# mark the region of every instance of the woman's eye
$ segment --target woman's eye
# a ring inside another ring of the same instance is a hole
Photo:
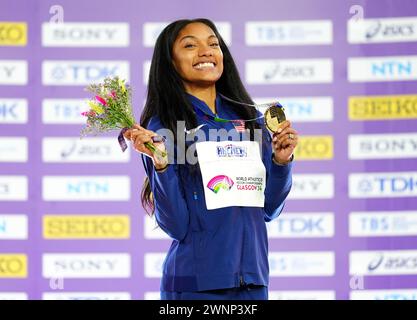
[[[183,47],[188,48],[190,48],[194,46],[193,44],[187,44]]]
[[[210,46],[218,47],[219,45],[219,43],[212,43]]]

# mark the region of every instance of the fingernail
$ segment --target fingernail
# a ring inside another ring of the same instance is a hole
[[[279,134],[282,130],[282,128],[279,128],[278,131]]]

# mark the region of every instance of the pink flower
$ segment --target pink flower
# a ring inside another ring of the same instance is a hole
[[[99,96],[95,96],[96,100],[98,100],[102,105],[106,106],[108,104],[106,102],[103,98]]]
[[[81,115],[84,116],[88,116],[88,112],[82,112]]]
[[[111,97],[116,98],[116,93],[117,92],[114,91],[110,92],[110,96],[113,96]]]

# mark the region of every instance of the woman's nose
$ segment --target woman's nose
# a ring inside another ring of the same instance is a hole
[[[199,56],[212,56],[213,54],[213,49],[209,46],[202,46],[204,47],[200,47],[199,54]]]

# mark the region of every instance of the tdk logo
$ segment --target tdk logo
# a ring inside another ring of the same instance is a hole
[[[103,78],[107,76],[113,76],[117,74],[118,69],[117,65],[109,68],[107,67],[101,67],[97,65],[85,66],[81,65],[77,65],[73,64],[75,65],[70,65],[66,67],[58,66],[54,67],[51,72],[52,78],[59,81],[68,77],[72,78],[76,80],[83,78],[93,81],[93,80],[97,80]]]
[[[371,197],[408,197],[417,195],[417,173],[413,172],[405,172],[403,173],[382,173],[360,174],[351,174],[349,177],[349,191],[350,197],[356,198]]]
[[[16,109],[17,105],[18,104],[15,103],[11,104],[7,104],[9,105],[4,104],[0,104],[0,118],[5,119],[7,118],[12,119],[17,119],[18,117]]]
[[[0,99],[0,123],[26,123],[28,115],[27,108],[27,100],[23,99]]]
[[[322,217],[314,219],[312,218],[306,218],[296,217],[298,218],[282,219],[278,219],[277,224],[279,234],[280,233],[289,232],[293,234],[300,234],[319,233],[323,233],[325,232],[324,228],[323,223],[324,218]]]
[[[332,237],[334,234],[334,217],[332,213],[315,213],[309,212],[307,213],[292,213],[281,217],[267,224],[268,234],[268,238],[281,238],[324,237]]]
[[[368,193],[374,190],[378,192],[388,192],[401,193],[408,190],[411,191],[415,190],[417,181],[412,177],[407,178],[401,177],[380,177],[373,180],[375,181],[367,180],[362,180],[359,184],[359,189],[364,192]]]
[[[101,62],[93,61],[44,61],[42,67],[42,79],[44,85],[85,85],[93,82],[97,82],[109,76],[118,76],[129,81],[129,63],[126,61],[99,61]]]

